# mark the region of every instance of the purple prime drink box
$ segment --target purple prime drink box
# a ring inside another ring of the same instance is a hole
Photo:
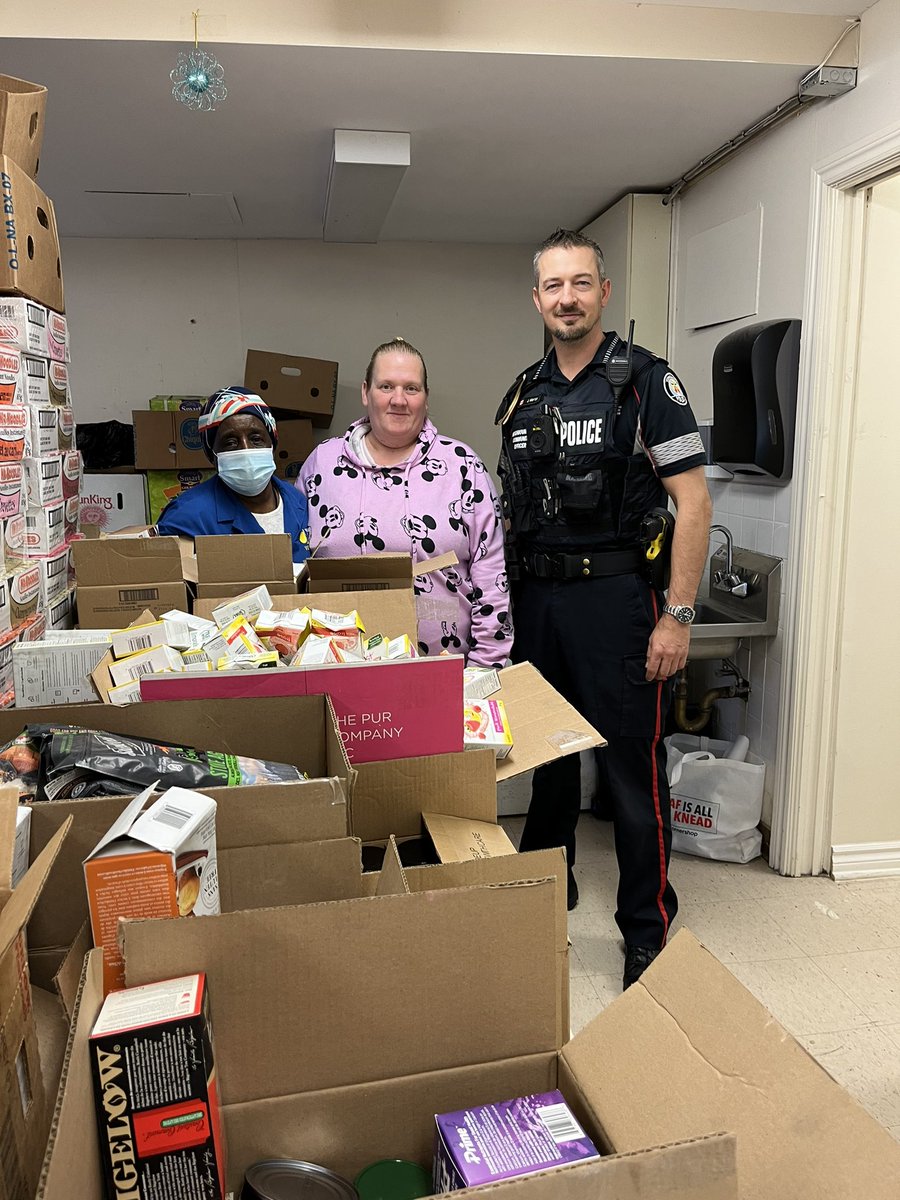
[[[599,1152],[574,1117],[560,1092],[553,1091],[437,1116],[433,1184],[436,1195],[600,1157]]]

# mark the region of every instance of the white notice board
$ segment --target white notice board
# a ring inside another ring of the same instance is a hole
[[[695,235],[688,240],[685,289],[683,308],[685,329],[696,329],[757,314],[758,307],[763,211],[759,206],[745,214]]]

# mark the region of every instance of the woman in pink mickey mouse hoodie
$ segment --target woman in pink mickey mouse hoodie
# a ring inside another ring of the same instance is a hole
[[[303,465],[297,483],[308,499],[313,554],[321,558],[383,552],[409,552],[417,563],[454,550],[459,565],[420,577],[416,583],[420,654],[462,653],[470,666],[503,666],[513,644],[499,502],[487,470],[469,446],[439,434],[427,416],[427,374],[421,353],[401,338],[380,346],[373,352],[361,393],[366,413],[343,436],[322,442]]]

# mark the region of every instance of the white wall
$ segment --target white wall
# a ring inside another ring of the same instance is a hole
[[[530,247],[421,244],[338,245],[313,242],[153,241],[70,239],[63,242],[62,257],[72,341],[72,380],[76,418],[82,422],[114,418],[125,421],[154,394],[204,394],[242,379],[245,350],[251,348],[332,359],[340,363],[336,417],[324,437],[340,432],[360,413],[359,388],[372,348],[400,334],[422,350],[430,373],[432,417],[441,431],[470,443],[492,468],[497,463],[498,441],[493,424],[496,407],[517,372],[542,354],[542,325],[531,299]]]
[[[900,128],[900,4],[895,0],[879,0],[862,18],[859,87],[851,94],[812,108],[751,145],[744,152],[685,192],[677,204],[674,259],[676,268],[674,329],[669,358],[684,380],[698,416],[712,417],[711,360],[717,342],[734,329],[761,320],[801,316],[806,273],[812,178],[817,165],[881,131]],[[695,332],[683,329],[685,260],[690,237],[742,214],[759,205],[764,211],[757,315]],[[756,751],[771,765],[776,761],[779,732],[782,634],[767,642],[746,643],[739,660],[753,687],[749,704],[732,700],[719,706],[725,737],[746,731]],[[790,520],[803,518],[792,511],[791,490],[713,482],[714,520],[730,526],[738,545],[786,557]],[[874,828],[883,828],[877,807],[894,801],[871,794],[852,797],[858,819],[861,803],[869,808]],[[869,702],[858,679],[847,679],[841,703],[866,706]],[[872,402],[886,410],[894,401],[888,389],[881,389]],[[866,834],[866,822],[857,820],[858,841],[878,840]],[[835,823],[841,823],[841,798],[836,796]],[[775,772],[768,771],[768,789]]]

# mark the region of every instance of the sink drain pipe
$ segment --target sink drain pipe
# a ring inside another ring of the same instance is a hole
[[[750,692],[749,682],[741,676],[733,664],[729,664],[729,670],[735,674],[737,681],[733,684],[710,689],[705,693],[699,703],[696,717],[688,718],[688,685],[686,669],[681,670],[676,677],[674,693],[674,719],[678,728],[689,733],[698,733],[706,727],[712,714],[713,705],[720,700],[738,698],[746,700]]]

